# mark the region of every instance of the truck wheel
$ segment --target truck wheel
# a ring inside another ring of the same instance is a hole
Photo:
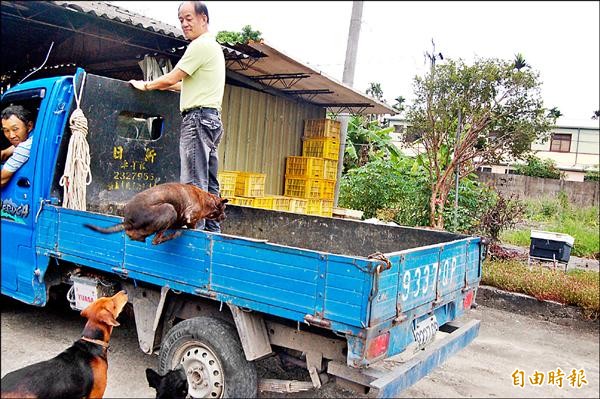
[[[197,317],[177,323],[167,334],[161,346],[159,358],[159,372],[163,374],[182,364],[186,370],[189,386],[189,395],[194,398],[228,398],[239,397],[254,398],[257,394],[257,374],[254,364],[247,361],[235,327],[223,321],[208,317]]]

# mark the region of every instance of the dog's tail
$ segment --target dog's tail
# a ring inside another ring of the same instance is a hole
[[[123,223],[120,223],[113,226],[105,228],[89,224],[84,224],[84,226],[90,229],[101,233],[108,234],[113,233],[124,230],[125,228]]]

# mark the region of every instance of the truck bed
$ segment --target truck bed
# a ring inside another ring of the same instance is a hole
[[[96,269],[192,294],[204,296],[300,322],[310,321],[333,331],[355,337],[371,328],[410,328],[401,320],[412,320],[431,311],[435,307],[439,324],[454,320],[462,311],[458,299],[462,290],[478,283],[480,271],[480,239],[423,229],[378,225],[357,221],[320,217],[234,206],[227,206],[227,218],[222,226],[223,235],[188,229],[181,237],[156,246],[148,239],[146,243],[132,241],[122,232],[104,235],[83,227],[84,223],[108,226],[123,221],[121,217],[91,212],[75,211],[47,204],[39,215],[37,245],[38,253],[59,258]],[[393,353],[400,353],[410,342],[410,334],[396,334],[407,337],[401,342],[392,342]],[[385,259],[368,258],[376,252],[384,253]]]

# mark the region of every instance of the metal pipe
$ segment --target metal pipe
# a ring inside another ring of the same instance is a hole
[[[454,223],[456,228],[458,220],[457,221],[458,215],[458,208],[459,186],[460,165],[458,162],[456,165],[456,171],[455,192],[454,215]],[[462,117],[461,113],[461,109],[459,107],[458,114],[458,123],[456,139],[454,156],[456,159],[456,148],[458,143],[460,139],[461,129]]]

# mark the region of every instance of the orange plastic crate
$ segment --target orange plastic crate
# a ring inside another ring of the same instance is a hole
[[[236,178],[235,196],[250,197],[264,197],[265,191],[265,186],[266,174],[258,173],[242,172],[238,172],[237,179]]]
[[[339,156],[339,150],[340,144],[339,139],[325,138],[303,138],[303,150],[302,155],[308,157],[312,157],[325,158],[334,160],[338,160]]]
[[[325,158],[297,156],[289,156],[286,160],[286,176],[293,177],[291,176],[314,178],[324,178],[325,174]]]
[[[296,177],[285,177],[285,186],[284,195],[286,196],[303,198],[322,199],[334,199],[335,180],[315,179]]]
[[[340,138],[341,124],[337,121],[329,119],[315,119],[311,120],[305,120],[304,129],[304,137],[310,138],[313,137],[331,138],[338,139]]]

